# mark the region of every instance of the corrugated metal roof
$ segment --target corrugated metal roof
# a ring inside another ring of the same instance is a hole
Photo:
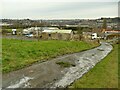
[[[43,27],[44,30],[59,30],[59,28],[55,27]]]
[[[41,32],[52,33],[71,33],[72,30],[45,30]]]
[[[59,28],[55,27],[30,27],[32,28],[27,28],[27,30],[59,30]]]

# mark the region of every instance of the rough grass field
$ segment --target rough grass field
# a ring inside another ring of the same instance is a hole
[[[112,52],[105,58],[92,69],[87,73],[80,79],[76,81],[70,86],[68,87],[71,88],[118,88],[118,45],[114,45],[114,48]],[[119,49],[120,51],[120,46]]]
[[[92,44],[80,41],[59,41],[55,40],[47,41],[28,41],[22,40],[24,41],[12,39],[2,39],[2,65],[3,65],[2,69],[4,73],[5,73],[22,68],[26,66],[30,65],[35,62],[45,59],[45,60],[56,57],[56,56],[60,56],[61,55],[75,52],[79,52],[80,51],[89,49],[94,47],[98,45],[99,44]]]
[[[119,90],[120,90],[120,43],[118,46],[118,83],[119,81],[118,86]]]
[[[3,72],[2,71],[2,39],[0,37],[0,72]],[[1,76],[1,73],[0,74]]]

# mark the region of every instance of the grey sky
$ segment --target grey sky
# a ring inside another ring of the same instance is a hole
[[[106,0],[106,2],[97,2],[97,0],[93,2],[93,0],[87,2],[87,0],[81,1],[81,2],[77,0],[70,0],[68,1],[70,2],[61,0],[58,2],[52,0],[48,2],[47,0],[43,1],[33,0],[2,0],[2,4],[1,2],[2,8],[2,18],[15,18],[19,19],[23,18],[38,19],[75,19],[92,18],[109,17],[114,17],[118,16],[118,1],[120,0],[108,0],[112,2],[109,2]]]

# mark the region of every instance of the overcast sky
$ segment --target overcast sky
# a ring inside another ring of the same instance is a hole
[[[32,19],[89,19],[87,18],[91,19],[103,17],[114,17],[118,16],[118,1],[120,0],[89,0],[89,3],[88,0],[71,0],[67,1],[63,0],[43,0],[45,1],[41,0],[2,0],[0,7],[0,12],[1,10],[2,14],[0,18],[4,18],[19,19],[23,19],[27,18]]]

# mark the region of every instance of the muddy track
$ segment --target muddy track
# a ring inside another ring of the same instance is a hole
[[[41,63],[37,63],[33,65],[20,70],[11,72],[7,74],[3,74],[3,89],[8,88],[51,88],[62,87],[66,87],[81,77],[86,73],[92,68],[106,56],[111,52],[112,48],[112,46],[110,44],[106,43],[102,43],[99,47],[89,50],[77,53],[66,55],[53,59],[52,60]],[[59,65],[55,63],[58,62],[69,62],[70,64],[74,64],[74,66],[66,67],[62,67]]]

